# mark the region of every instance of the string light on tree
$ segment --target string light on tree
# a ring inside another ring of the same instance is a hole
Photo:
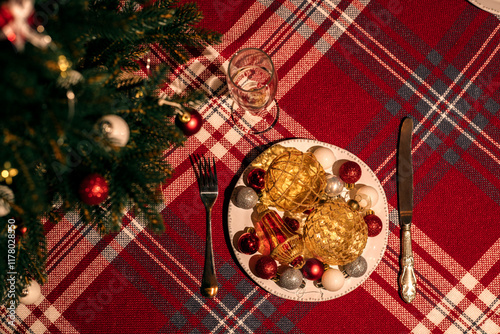
[[[5,183],[9,185],[12,184],[13,178],[18,175],[18,171],[17,169],[12,167],[10,162],[5,162],[4,164],[4,168],[0,173],[0,182],[5,181]]]

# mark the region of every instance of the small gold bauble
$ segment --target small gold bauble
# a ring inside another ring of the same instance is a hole
[[[360,207],[359,203],[357,203],[359,202],[353,199],[350,199],[347,203],[350,208],[354,211],[359,211]]]
[[[365,210],[364,216],[369,216],[367,215],[375,214],[375,212],[373,210],[369,209],[366,211]]]
[[[344,186],[346,189],[351,190],[355,188],[355,183],[345,183]]]
[[[264,204],[273,206],[282,211],[288,211],[296,213],[311,209],[320,199],[326,185],[326,176],[322,167],[312,153],[304,153],[297,150],[290,150],[278,155],[271,163],[265,174],[265,187],[262,200]]]
[[[361,255],[366,245],[368,236],[367,226],[360,213],[352,210],[344,200],[337,200],[333,202],[328,201],[319,206],[312,211],[305,223],[303,236],[306,247],[317,258],[330,265],[343,265],[351,262]]]

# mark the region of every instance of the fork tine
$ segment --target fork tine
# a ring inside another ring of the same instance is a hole
[[[190,157],[192,163],[196,178],[197,178],[199,187],[201,188],[205,186],[204,174],[203,170],[203,166],[201,157],[197,154],[193,154],[194,157]]]
[[[201,157],[200,155],[199,160],[200,167],[201,173],[200,171],[200,176],[202,180],[202,186],[207,188],[209,180],[207,172],[207,165],[205,157]]]
[[[205,157],[204,155],[203,157],[203,164],[204,174],[203,172],[204,182],[205,186],[210,186],[210,166]]]

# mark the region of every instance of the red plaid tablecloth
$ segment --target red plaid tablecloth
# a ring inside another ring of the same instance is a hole
[[[1,333],[426,333],[500,333],[500,226],[500,19],[462,0],[431,1],[375,0],[333,1],[207,0],[198,2],[205,15],[202,25],[224,33],[223,43],[192,52],[193,61],[177,70],[177,78],[169,89],[178,90],[197,88],[204,90],[210,100],[199,109],[205,121],[203,128],[182,146],[165,154],[176,173],[163,186],[164,204],[160,207],[167,230],[160,236],[145,230],[142,217],[129,212],[119,233],[103,237],[70,213],[57,225],[46,222],[49,256],[47,264],[48,280],[42,288],[43,297],[34,305],[17,307],[16,329],[9,326],[2,307]],[[390,232],[387,250],[379,266],[364,284],[343,297],[324,302],[297,302],[276,297],[256,285],[234,260],[227,228],[227,207],[234,184],[250,161],[267,146],[284,138],[308,138],[330,143],[354,153],[369,165],[383,185],[389,204]],[[244,47],[261,48],[272,57],[280,78],[277,99],[282,110],[277,127],[261,136],[247,136],[233,126],[224,71],[232,54]],[[398,223],[396,184],[396,151],[398,130],[402,117],[409,115],[415,120],[413,147],[414,185],[413,247],[418,285],[417,298],[408,305],[398,295],[400,229]],[[199,292],[204,259],[205,215],[189,156],[193,153],[216,157],[220,192],[212,215],[215,261],[220,291],[214,299],[203,298]],[[153,49],[153,61],[167,61],[161,51]]]

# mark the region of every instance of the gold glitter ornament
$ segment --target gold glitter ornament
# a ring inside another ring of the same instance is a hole
[[[273,206],[282,211],[289,211],[295,213],[299,213],[312,208],[317,204],[323,193],[326,185],[326,176],[322,167],[312,153],[309,152],[305,153],[295,149],[285,151],[276,157],[270,164],[265,175],[265,188],[261,199],[264,204],[269,206]]]
[[[343,265],[352,262],[361,255],[366,245],[368,236],[367,226],[363,219],[361,214],[352,210],[344,200],[335,200],[326,202],[315,208],[309,216],[305,223],[304,230],[304,241],[307,248],[315,257],[330,265]]]
[[[295,150],[298,151],[297,149],[291,147],[289,148],[284,147],[278,144],[276,144],[267,149],[258,156],[251,164],[251,165],[254,169],[256,168],[260,168],[266,170],[267,170],[269,166],[276,157],[283,153],[287,151]]]

